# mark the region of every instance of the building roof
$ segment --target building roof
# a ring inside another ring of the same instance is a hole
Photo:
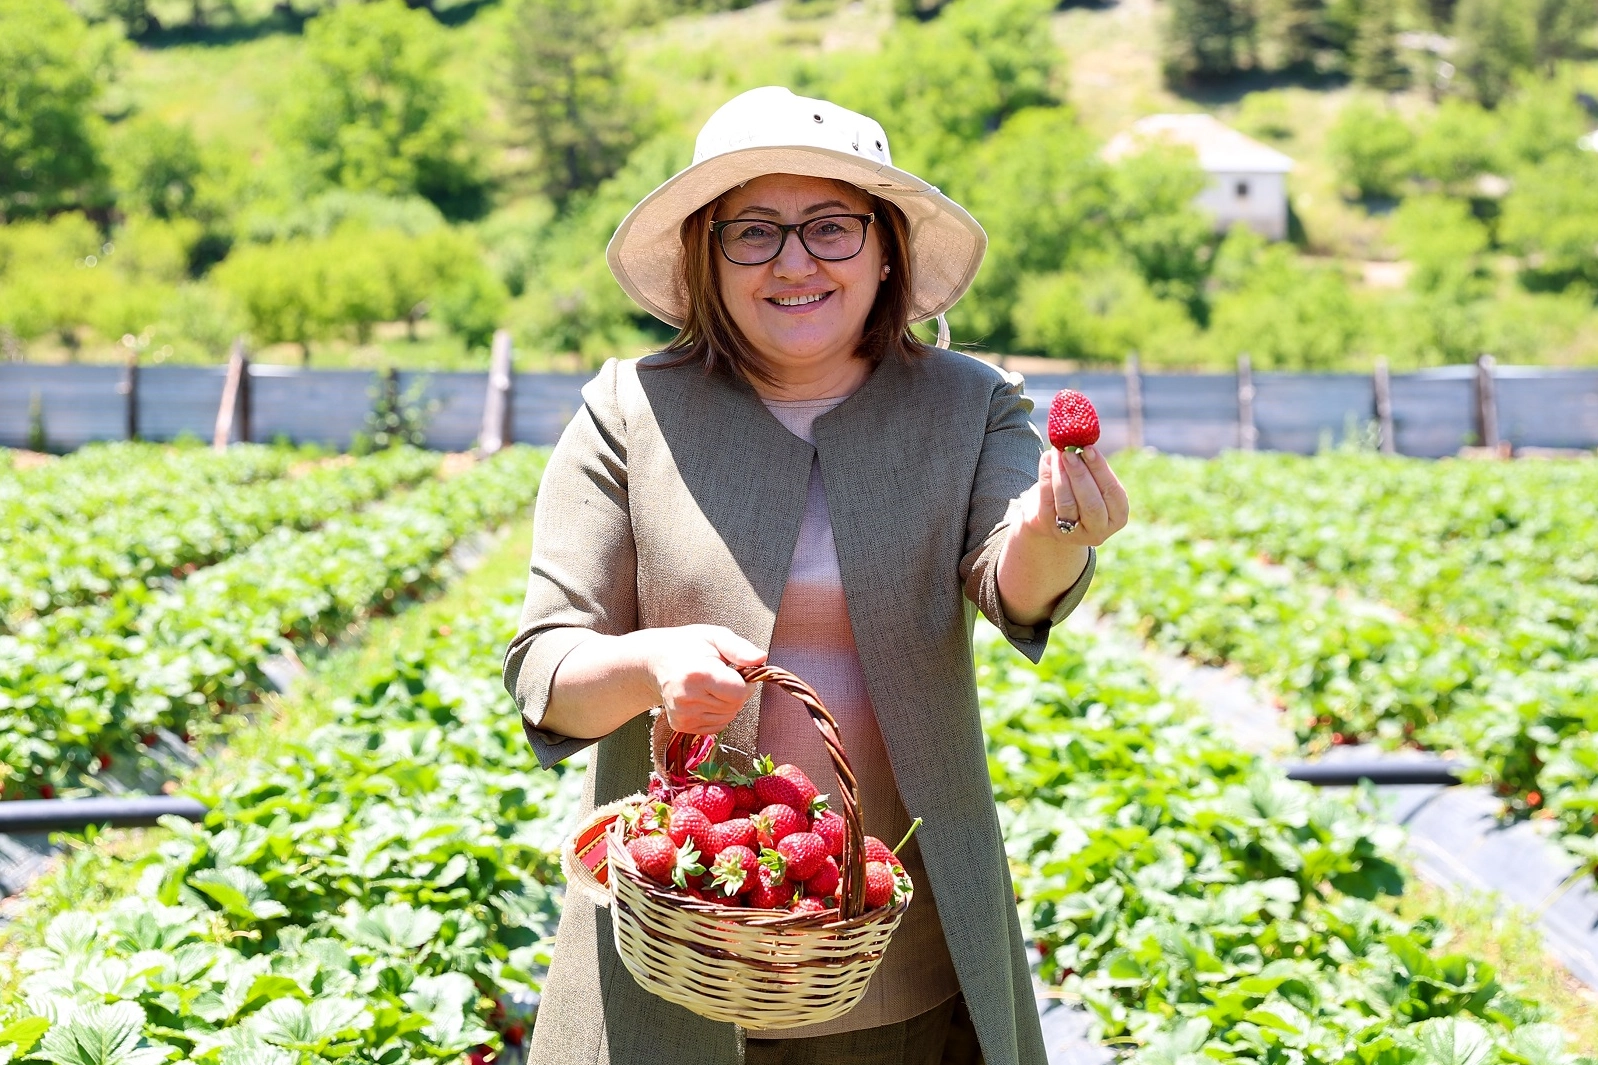
[[[1102,153],[1107,160],[1113,161],[1142,149],[1152,142],[1162,142],[1191,147],[1196,151],[1201,168],[1208,172],[1287,173],[1295,166],[1291,158],[1231,128],[1208,114],[1157,114],[1144,117],[1111,140]]]

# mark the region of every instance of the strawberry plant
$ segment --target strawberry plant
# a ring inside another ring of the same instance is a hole
[[[263,666],[275,653],[326,646],[368,616],[391,611],[396,604],[434,588],[448,571],[447,554],[460,537],[509,517],[529,504],[536,491],[543,453],[518,447],[447,481],[431,481],[400,499],[329,522],[315,532],[274,531],[241,554],[193,574],[173,587],[60,610],[33,620],[16,635],[0,635],[0,760],[11,795],[102,788],[102,754],[130,767],[149,763],[144,738],[162,731],[191,735],[206,729],[217,715],[255,699],[268,683]]]

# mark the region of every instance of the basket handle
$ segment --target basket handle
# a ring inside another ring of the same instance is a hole
[[[794,674],[777,666],[763,664],[736,668],[748,683],[772,683],[795,698],[808,713],[820,734],[834,767],[838,783],[837,805],[845,824],[844,854],[840,867],[840,913],[844,920],[859,916],[865,909],[864,835],[857,780],[846,753],[836,720],[813,688]],[[663,746],[655,747],[658,758],[657,770],[664,780],[679,786],[686,782],[693,769],[711,755],[714,749],[715,736],[698,736],[670,731],[668,725],[668,735]]]

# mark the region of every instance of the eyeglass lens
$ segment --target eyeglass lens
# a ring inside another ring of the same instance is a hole
[[[866,223],[862,218],[844,215],[815,218],[793,228],[762,220],[733,220],[719,230],[722,250],[732,262],[743,265],[757,265],[770,261],[779,255],[789,229],[795,229],[806,250],[817,259],[833,261],[848,259],[859,253],[863,245]]]

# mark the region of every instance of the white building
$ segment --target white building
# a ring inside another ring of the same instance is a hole
[[[1101,154],[1111,162],[1159,142],[1193,148],[1202,169],[1209,175],[1210,185],[1197,197],[1196,204],[1214,215],[1219,230],[1241,222],[1269,239],[1280,240],[1287,238],[1288,212],[1286,177],[1294,162],[1287,156],[1231,128],[1207,114],[1155,114],[1142,119],[1110,141]]]

